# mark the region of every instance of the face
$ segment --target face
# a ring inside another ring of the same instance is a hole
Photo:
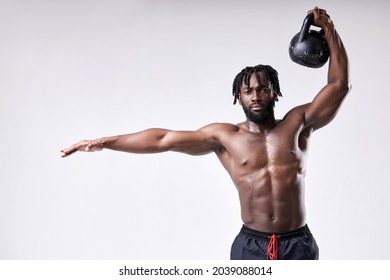
[[[241,104],[248,120],[256,123],[260,123],[265,121],[274,116],[273,109],[275,103],[275,99],[271,84],[270,82],[266,80],[263,72],[258,72],[260,79],[260,84],[256,78],[255,72],[252,74],[249,81],[249,85],[245,87],[244,82],[241,86],[239,100],[240,106]]]

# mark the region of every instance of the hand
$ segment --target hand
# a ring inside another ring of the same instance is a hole
[[[308,11],[308,14],[313,13],[314,16],[313,25],[323,28],[328,24],[332,22],[329,15],[328,15],[326,10],[318,8],[319,7],[314,7],[314,9]]]
[[[78,151],[89,152],[101,151],[104,147],[104,143],[103,139],[99,139],[97,140],[86,140],[80,141],[80,142],[73,145],[66,149],[62,149],[61,152],[62,153],[61,157],[66,157]]]

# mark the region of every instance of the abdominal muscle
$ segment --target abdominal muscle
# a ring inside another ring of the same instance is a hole
[[[261,169],[255,172],[246,172],[235,178],[236,186],[238,190],[241,208],[241,216],[244,223],[247,227],[260,231],[273,233],[290,231],[305,225],[304,185],[304,179],[297,169],[290,166],[280,166],[271,168],[267,167]]]

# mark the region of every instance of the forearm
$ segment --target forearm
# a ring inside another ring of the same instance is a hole
[[[164,138],[170,130],[165,129],[153,128],[154,129],[149,129],[135,133],[128,134],[101,138],[99,140],[102,144],[103,148],[119,151],[127,152],[132,153],[153,153],[164,152],[170,150],[169,146],[165,144]]]
[[[339,35],[334,26],[333,22],[329,19],[328,21],[323,24],[322,29],[324,30],[325,36],[330,52],[330,57],[328,73],[328,84],[332,84],[335,86],[340,87],[340,90],[347,93],[349,89],[349,65],[347,53],[345,49],[344,45]]]

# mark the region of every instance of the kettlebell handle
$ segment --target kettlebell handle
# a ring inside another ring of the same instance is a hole
[[[304,20],[303,23],[300,33],[299,40],[298,38],[298,43],[300,43],[304,41],[307,34],[309,33],[310,27],[312,24],[314,20],[314,15],[313,13],[309,13]]]

